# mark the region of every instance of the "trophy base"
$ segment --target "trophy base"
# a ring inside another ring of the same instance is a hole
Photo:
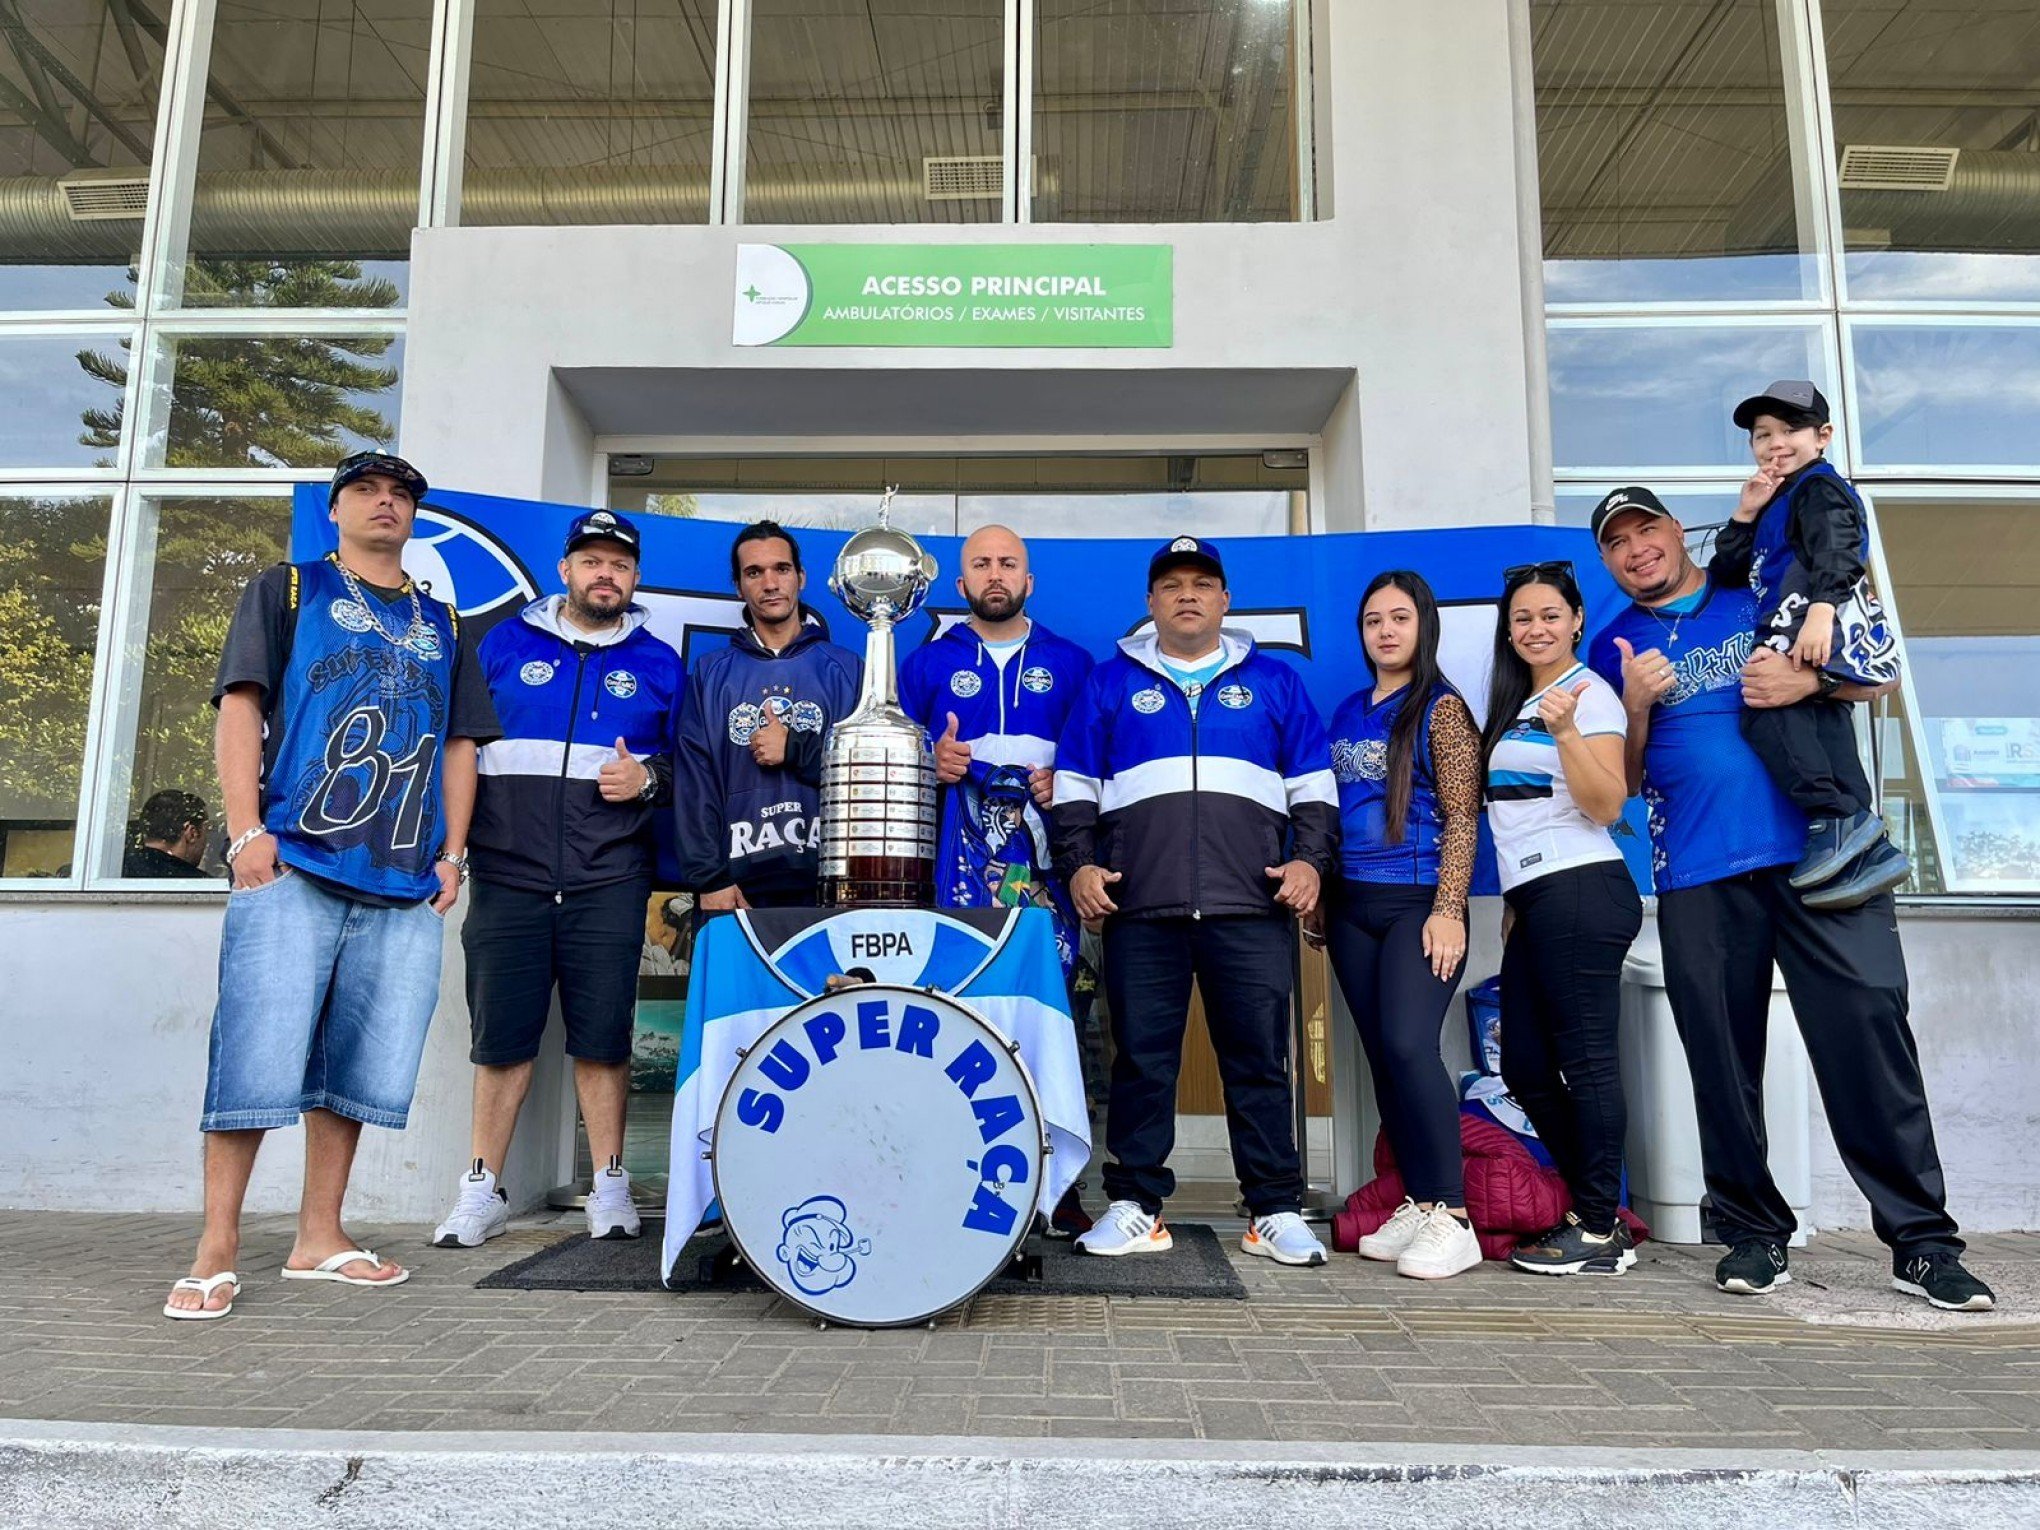
[[[907,856],[850,857],[846,876],[823,878],[820,889],[822,903],[837,907],[905,908],[925,909],[934,907],[933,866],[929,859]]]

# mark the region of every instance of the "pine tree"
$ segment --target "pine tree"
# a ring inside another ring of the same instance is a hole
[[[376,364],[395,341],[385,335],[237,335],[178,338],[164,459],[168,467],[233,468],[326,467],[361,440],[387,446],[394,438],[395,426],[384,414],[353,399],[395,387],[397,369]],[[343,260],[265,261],[196,261],[188,287],[204,293],[206,307],[371,309],[393,307],[400,296],[395,284],[381,277],[363,278],[359,262]],[[128,357],[87,351],[77,354],[85,372],[121,392],[112,408],[85,410],[82,444],[112,450],[123,428]],[[113,307],[131,307],[131,295],[117,291],[107,297]]]

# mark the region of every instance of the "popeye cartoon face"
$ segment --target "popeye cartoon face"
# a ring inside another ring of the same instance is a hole
[[[855,1276],[857,1268],[853,1255],[869,1255],[871,1246],[869,1240],[857,1240],[848,1225],[848,1212],[843,1202],[833,1196],[819,1195],[786,1210],[782,1216],[783,1237],[774,1255],[785,1265],[796,1288],[809,1295],[821,1295],[847,1285]]]

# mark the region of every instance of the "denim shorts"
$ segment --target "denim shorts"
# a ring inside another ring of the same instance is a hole
[[[220,992],[211,1032],[202,1131],[274,1128],[295,1124],[305,1110],[321,1109],[368,1124],[401,1129],[406,1123],[428,1029],[438,998],[445,921],[425,902],[396,909],[356,902],[286,867],[270,884],[229,894],[220,954]]]

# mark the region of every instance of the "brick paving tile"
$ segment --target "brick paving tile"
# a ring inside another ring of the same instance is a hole
[[[2032,1312],[1937,1318],[1888,1290],[1888,1260],[1865,1234],[1824,1235],[1794,1257],[1795,1284],[1782,1300],[1729,1299],[1711,1288],[1711,1252],[1647,1244],[1641,1266],[1621,1281],[1538,1281],[1489,1266],[1452,1282],[1413,1283],[1343,1255],[1319,1270],[1287,1271],[1234,1255],[1246,1302],[985,1295],[928,1327],[872,1332],[821,1326],[773,1295],[479,1291],[473,1281],[570,1233],[579,1219],[533,1220],[482,1250],[423,1250],[423,1228],[357,1229],[416,1268],[406,1288],[374,1293],[280,1282],[273,1273],[291,1244],[288,1219],[254,1219],[245,1236],[247,1290],[233,1318],[213,1325],[167,1324],[156,1315],[164,1286],[190,1256],[188,1219],[0,1213],[14,1281],[0,1296],[0,1416],[292,1428],[762,1431],[1409,1443],[1653,1445],[1943,1450],[2040,1448],[2040,1322]],[[2040,1235],[1976,1239],[1975,1264],[2013,1288],[2040,1275]],[[72,1297],[59,1307],[22,1296],[61,1278]]]

